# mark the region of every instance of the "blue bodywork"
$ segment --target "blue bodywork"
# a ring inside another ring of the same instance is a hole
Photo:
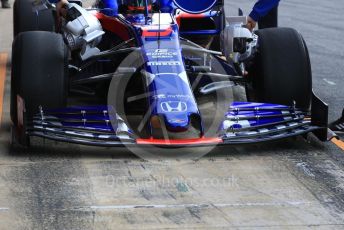
[[[195,98],[194,97],[185,68],[182,56],[180,43],[179,42],[178,27],[175,25],[164,29],[165,31],[170,30],[170,34],[161,38],[153,36],[154,37],[142,37],[142,54],[145,60],[146,82],[147,91],[150,92],[148,102],[149,100],[149,108],[152,108],[152,116],[158,116],[163,118],[168,129],[175,130],[187,130],[190,123],[190,117],[193,115],[200,116]],[[158,30],[157,34],[159,35],[164,30]],[[148,32],[153,32],[156,30],[148,30]]]
[[[213,7],[218,1],[219,0],[210,0],[194,1],[178,0],[174,0],[175,5],[179,8],[188,13],[197,14],[205,12],[211,10]]]

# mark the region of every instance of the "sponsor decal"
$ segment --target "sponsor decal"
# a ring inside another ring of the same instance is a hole
[[[159,94],[157,95],[153,95],[152,98],[156,100],[159,99],[180,99],[187,100],[191,98],[191,96],[189,95],[171,95]]]
[[[167,121],[170,123],[179,124],[181,124],[185,123],[189,120],[183,119],[171,119]]]
[[[161,109],[165,112],[170,113],[174,113],[183,112],[187,111],[187,104],[185,102],[177,101],[169,101],[165,102],[162,102],[161,105]]]
[[[180,66],[181,64],[181,62],[177,61],[159,61],[155,62],[147,62],[147,65],[150,66]]]
[[[151,56],[153,58],[173,58],[177,56],[178,54],[179,53],[171,50],[165,49],[157,49],[153,52],[147,52],[146,54],[147,56]]]

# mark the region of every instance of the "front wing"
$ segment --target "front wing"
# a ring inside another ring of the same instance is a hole
[[[217,132],[217,136],[211,137],[203,137],[195,139],[169,140],[151,139],[143,139],[137,138],[124,121],[112,108],[105,106],[75,107],[62,109],[44,111],[42,108],[39,114],[25,121],[25,132],[27,136],[35,136],[49,139],[61,142],[65,142],[85,145],[106,147],[141,146],[187,147],[217,145],[231,145],[250,144],[277,140],[290,137],[306,134],[312,132],[322,141],[327,140],[327,118],[328,106],[313,94],[312,109],[312,113],[307,113],[303,112],[291,106],[286,106],[273,104],[244,102],[237,102],[230,105],[222,123]]]

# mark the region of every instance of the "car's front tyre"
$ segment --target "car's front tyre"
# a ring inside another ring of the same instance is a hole
[[[312,75],[310,61],[307,47],[301,35],[296,30],[289,28],[271,28],[257,31],[258,39],[258,50],[254,65],[252,69],[249,73],[252,80],[254,93],[259,101],[279,104],[292,105],[294,101],[297,107],[301,109],[308,110],[311,104],[312,88]]]
[[[22,111],[17,111],[21,106],[18,102],[23,101],[25,106],[25,115],[29,117],[39,112],[40,105],[44,109],[65,107],[67,98],[67,90],[68,50],[61,35],[55,33],[39,31],[25,32],[18,35],[13,43],[12,54],[11,98],[11,118],[14,125],[16,126],[23,121],[18,121]]]

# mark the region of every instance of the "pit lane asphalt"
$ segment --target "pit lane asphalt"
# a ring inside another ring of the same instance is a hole
[[[49,141],[41,142],[40,146],[26,151],[16,152],[9,148],[10,131],[9,110],[9,100],[10,72],[7,72],[0,139],[0,229],[154,229],[165,228],[176,229],[185,228],[208,229],[214,228],[235,229],[303,229],[307,228],[332,229],[344,229],[344,153],[331,143],[321,143],[312,138],[308,141],[298,138],[270,144],[231,148],[221,147],[200,160],[189,162],[178,160],[171,160],[157,164],[142,160],[123,150],[115,150],[88,148],[66,144],[58,144]],[[344,34],[341,18],[344,6],[341,0],[326,1],[314,0],[304,1],[288,0],[281,3],[280,12],[280,25],[294,27],[303,34],[308,44],[312,61],[315,92],[330,105],[330,116],[332,120],[339,116],[344,105],[343,72],[344,46],[342,42]],[[10,53],[12,36],[12,11],[0,9],[0,52]],[[235,15],[238,6],[248,12],[253,1],[245,0],[233,2],[225,0],[228,11]]]

